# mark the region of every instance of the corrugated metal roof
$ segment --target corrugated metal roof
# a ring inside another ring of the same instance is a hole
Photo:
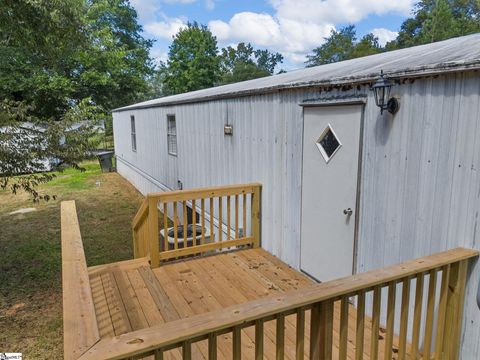
[[[421,75],[480,68],[480,33],[429,44],[392,51],[350,60],[308,68],[291,71],[287,73],[226,85],[150,100],[113,110],[119,111],[159,106],[165,106],[193,102],[205,101],[214,99],[249,95],[289,88],[294,88],[319,85],[337,85],[367,82],[378,77],[381,69],[386,75],[401,77],[421,76]]]

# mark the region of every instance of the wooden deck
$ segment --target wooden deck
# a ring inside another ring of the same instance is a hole
[[[220,253],[215,255],[193,258],[151,269],[145,258],[88,268],[99,332],[101,339],[189,317],[214,311],[253,300],[311,286],[314,282],[306,276],[288,266],[261,248]],[[296,319],[294,314],[285,318],[285,359],[295,359],[296,345]],[[264,353],[266,359],[276,358],[276,321],[265,322]],[[255,333],[253,326],[242,330],[242,359],[254,359],[254,350]],[[349,313],[348,342],[347,358],[355,359],[355,336],[356,312],[354,307],[350,305]],[[232,334],[226,334],[218,337],[218,359],[232,359]],[[338,359],[338,352],[340,321],[340,301],[335,304],[333,357]],[[208,358],[207,340],[193,344],[192,351],[192,359]],[[310,312],[305,315],[305,354],[309,354]],[[369,359],[370,330],[369,319],[366,319],[364,358]],[[181,359],[181,349],[175,349],[165,353],[165,358]],[[384,341],[380,329],[379,342],[379,357],[383,358]]]
[[[87,268],[74,200],[61,203],[64,354],[66,360],[131,359],[147,358],[164,359],[299,359],[306,358],[331,360],[336,359],[429,359],[433,358],[458,359],[462,325],[463,305],[469,262],[479,254],[477,250],[458,248],[355,275],[319,284],[293,269],[260,248],[260,208],[261,184],[231,186],[153,194],[148,194],[132,224],[135,259]],[[183,235],[183,245],[177,235],[178,223],[174,215],[174,249],[160,246],[159,228],[168,229],[168,220],[159,227],[158,214],[159,203],[168,214],[168,203],[175,214],[180,206],[186,220],[188,200],[193,208],[200,209],[198,222],[193,211],[192,222],[202,226],[201,242],[188,245],[186,231]],[[224,225],[222,207],[226,203],[226,225],[229,230],[222,239],[224,227],[219,227],[214,242],[207,243],[205,237],[206,203],[214,210],[213,203],[218,203],[218,220]],[[411,330],[411,347],[406,341]],[[358,313],[351,302],[358,302]],[[247,219],[247,214],[251,214],[250,225]]]

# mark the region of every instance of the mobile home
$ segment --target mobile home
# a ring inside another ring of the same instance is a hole
[[[459,246],[480,249],[480,71],[480,33],[444,41],[296,71],[264,78],[156,99],[117,109],[112,113],[118,172],[143,193],[252,182],[263,183],[262,200],[261,246],[291,266],[320,281],[325,281],[377,268]],[[466,336],[462,338],[462,359],[477,359],[480,351],[480,311],[475,300],[480,278],[480,269],[476,265],[469,274],[463,325]],[[394,98],[399,106],[391,113],[378,107],[372,87],[379,79],[382,71],[392,86],[389,98]]]

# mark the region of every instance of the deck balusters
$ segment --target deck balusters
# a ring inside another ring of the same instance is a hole
[[[212,196],[210,199],[210,204],[209,208],[210,214],[210,221],[209,219],[210,227],[210,235],[213,239],[215,236],[214,235],[214,218],[215,214],[214,207],[214,200]],[[217,241],[217,239],[215,239],[213,240]]]
[[[242,221],[243,229],[243,237],[246,237],[248,233],[247,230],[247,194],[243,194],[243,223]]]
[[[238,239],[239,237],[239,196],[237,193],[235,196],[235,238]]]
[[[257,319],[255,323],[255,360],[263,360],[264,346],[264,323],[263,319]]]
[[[402,287],[402,299],[400,315],[400,326],[399,343],[399,347],[398,360],[405,360],[406,356],[407,332],[409,312],[410,290],[410,277],[408,277],[403,280]]]
[[[187,206],[186,201],[184,201],[182,202],[183,212],[183,248],[186,248],[188,244],[187,243],[187,227],[188,221],[187,216],[188,218],[187,211]]]
[[[227,240],[228,242],[231,238],[231,198],[229,194],[226,199],[227,201]]]
[[[201,232],[202,230],[201,237],[201,244],[204,245],[205,243],[205,199],[202,198],[201,201]]]
[[[348,332],[348,315],[349,305],[348,296],[343,296],[341,300],[340,308],[340,326],[339,349],[339,360],[347,360]]]
[[[241,327],[236,325],[233,329],[233,359],[236,360],[241,360]]]
[[[359,360],[363,359],[364,343],[365,321],[365,290],[358,291],[357,300],[357,306],[356,331],[355,354],[355,360]]]
[[[296,326],[296,360],[303,360],[304,358],[305,336],[305,308],[301,308],[297,309]]]
[[[191,360],[192,358],[192,345],[190,341],[184,341],[182,347],[182,352],[183,360]]]
[[[423,303],[424,281],[424,273],[419,273],[416,277],[415,303],[414,308],[413,326],[412,335],[412,346],[411,355],[414,359],[418,358],[419,353],[419,343],[421,326],[422,310]]]
[[[393,349],[394,322],[395,316],[396,282],[390,282],[388,285],[387,321],[387,325],[385,337],[386,341],[385,342],[385,347],[384,356],[385,360],[389,360],[392,359]]]
[[[154,355],[154,359],[157,360],[163,360],[164,358],[163,350],[159,349],[157,349],[156,351],[155,349]]]
[[[216,333],[213,332],[209,334],[208,339],[208,360],[216,360],[217,358],[217,337]]]
[[[168,251],[169,250],[168,233],[168,203],[164,202],[163,205],[163,211],[164,229],[163,227],[164,233],[163,231],[164,239],[164,251]]]
[[[443,359],[443,349],[445,326],[446,325],[445,321],[447,306],[448,287],[448,283],[450,275],[450,265],[445,265],[447,266],[442,267],[442,275],[440,295],[439,303],[438,305],[437,328],[435,340],[435,359]]]
[[[438,270],[434,269],[429,272],[429,281],[428,294],[426,315],[425,324],[425,333],[423,354],[423,358],[430,359],[432,339],[433,326],[435,306],[436,281],[437,277],[437,271]]]
[[[193,237],[192,246],[194,246],[198,245],[197,243],[196,226],[197,222],[196,215],[196,203],[195,199],[192,199],[192,223]]]
[[[222,221],[223,215],[223,203],[221,195],[219,198],[218,196],[218,207],[219,211],[218,216],[218,242],[220,242],[220,244],[223,240],[223,219]]]
[[[284,359],[285,347],[285,318],[284,314],[280,314],[277,316],[276,323],[276,359],[278,360],[282,360]]]
[[[177,202],[174,202],[173,205],[173,209],[174,209],[173,213],[173,217],[174,225],[173,223],[174,231],[174,250],[177,250],[178,248],[178,225],[177,206]]]
[[[381,287],[379,286],[374,287],[373,296],[372,319],[371,333],[370,356],[372,360],[378,360],[379,332],[380,319],[381,299]]]

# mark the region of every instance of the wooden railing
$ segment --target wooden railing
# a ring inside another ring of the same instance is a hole
[[[458,359],[465,287],[469,259],[478,256],[478,251],[459,248],[396,265],[316,285],[279,296],[265,298],[221,310],[200,315],[129,333],[110,339],[102,339],[84,354],[80,359],[113,359],[136,358],[154,354],[156,359],[162,359],[165,351],[175,348],[181,348],[184,359],[192,359],[192,345],[199,341],[208,341],[208,359],[217,359],[217,336],[229,333],[233,339],[233,359],[241,359],[241,330],[250,327],[255,331],[255,359],[263,359],[264,322],[272,320],[276,322],[276,359],[284,359],[284,326],[287,316],[296,318],[296,359],[303,359],[306,328],[306,323],[309,319],[310,338],[309,357],[313,359],[332,359],[334,351],[338,359],[347,359],[347,348],[354,349],[354,359],[363,359],[366,352],[370,359],[377,359],[379,352],[379,335],[385,337],[384,359],[392,359],[396,309],[400,311],[398,330],[398,359]],[[348,325],[348,309],[351,302],[356,303],[356,324]],[[333,350],[333,321],[339,324],[338,342]],[[356,334],[354,344],[349,344],[347,335],[354,328]],[[386,323],[384,331],[380,332],[381,313],[386,313]],[[339,323],[334,311],[335,302],[340,303]],[[382,289],[387,292],[386,307],[382,304]],[[396,305],[396,292],[401,292],[401,303]],[[424,302],[424,288],[428,288],[428,295]],[[441,279],[440,288],[437,292],[437,279]],[[372,306],[366,308],[372,299]],[[415,300],[410,304],[410,297]]]
[[[194,189],[148,194],[142,204],[133,221],[134,258],[148,257],[152,267],[158,266],[160,262],[191,255],[206,253],[227,248],[246,246],[258,247],[260,243],[261,199],[261,183],[246,184]],[[191,209],[191,228],[194,234],[192,238],[188,236],[188,231],[182,231],[187,228],[189,208]],[[159,210],[163,215],[163,220],[159,225]],[[170,213],[172,221],[167,218]]]
[[[99,333],[90,284],[79,225],[74,201],[63,201],[61,204],[61,232],[62,266],[63,305],[64,343],[64,359],[70,360],[76,359],[100,339]]]

